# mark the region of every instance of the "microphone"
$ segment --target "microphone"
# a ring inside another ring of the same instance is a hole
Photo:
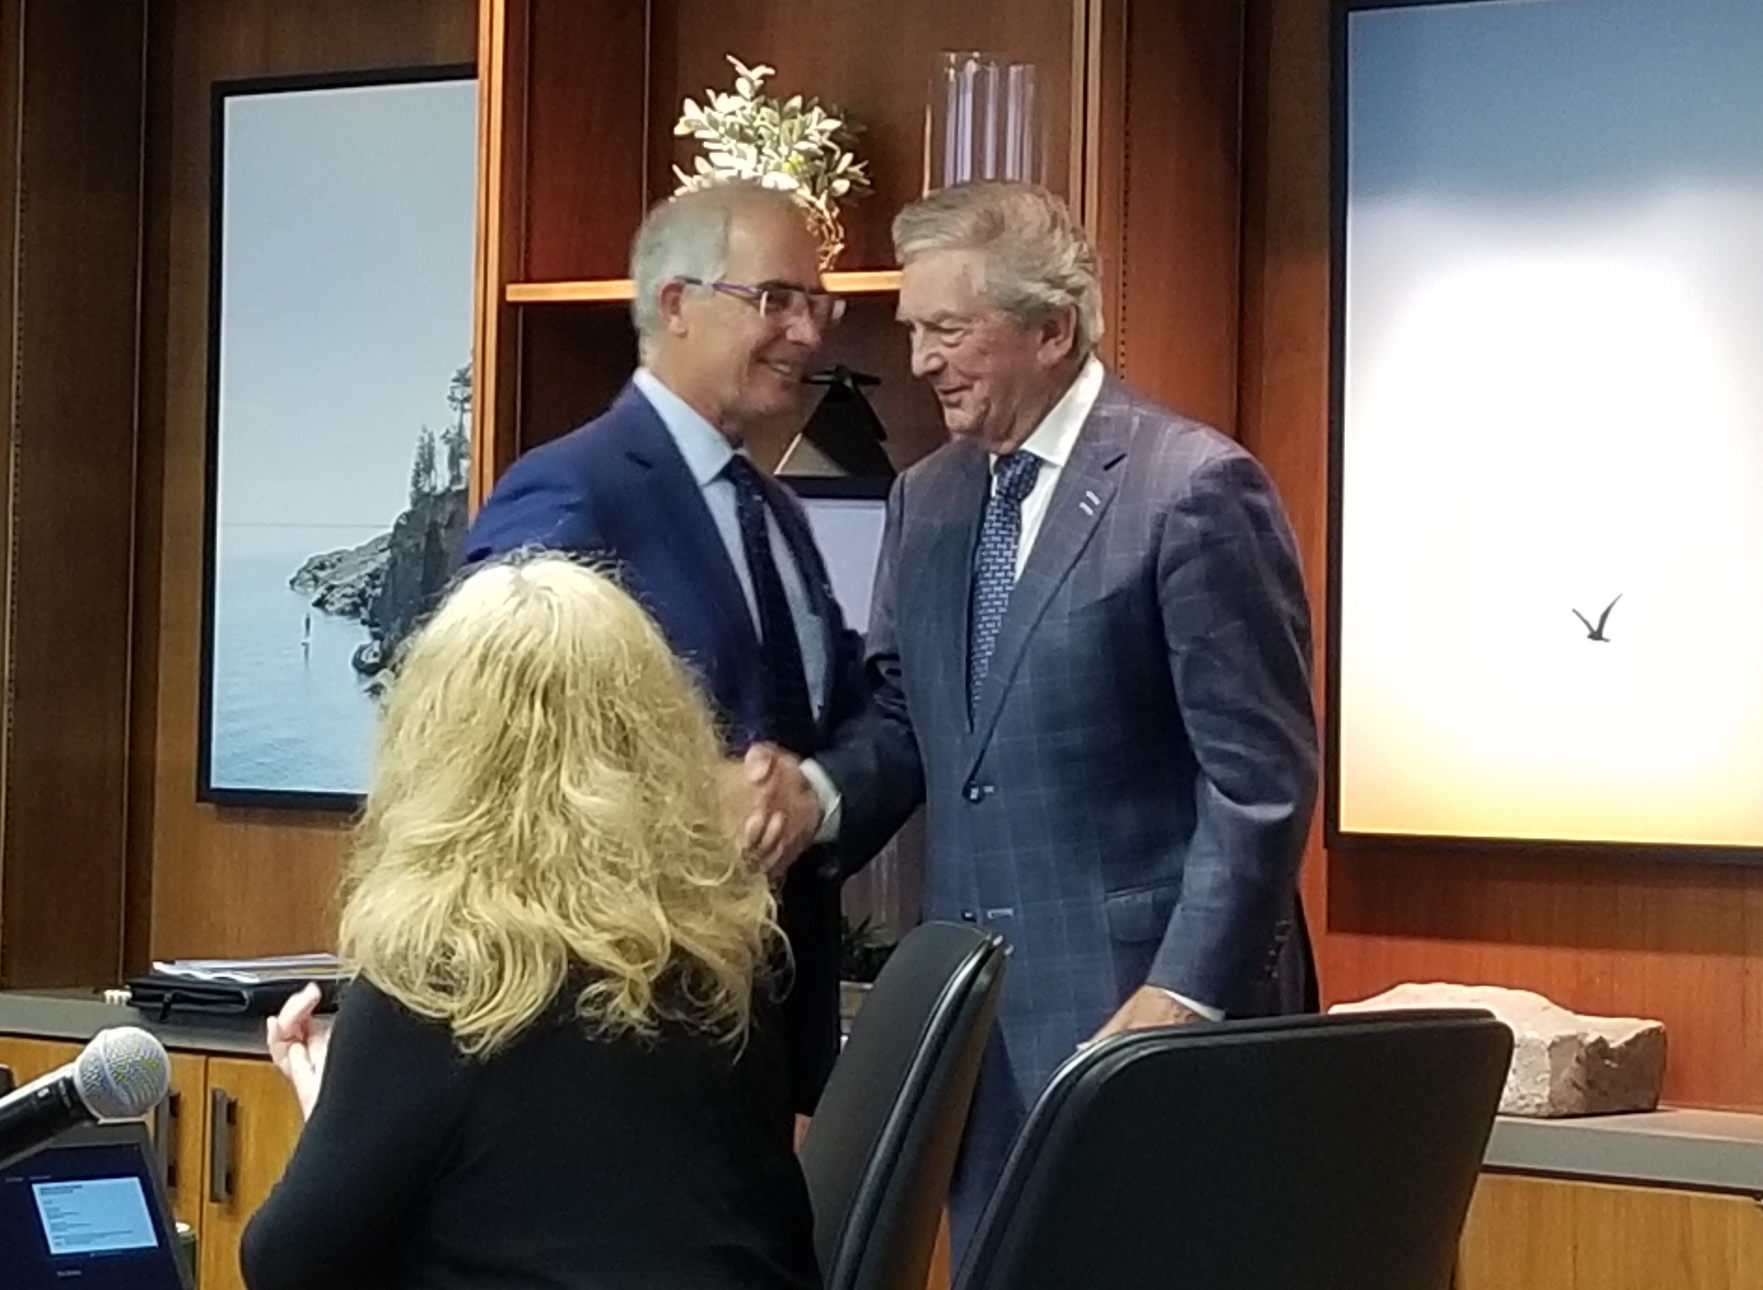
[[[26,1156],[71,1127],[96,1121],[141,1118],[168,1093],[170,1078],[169,1057],[156,1037],[137,1027],[120,1027],[100,1031],[71,1063],[28,1084],[0,1100],[0,1168]]]

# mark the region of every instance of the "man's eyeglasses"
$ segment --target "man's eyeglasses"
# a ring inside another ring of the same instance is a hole
[[[764,318],[781,323],[788,323],[806,317],[822,328],[835,324],[844,315],[846,302],[842,297],[829,293],[780,284],[752,285],[720,281],[707,281],[690,277],[682,277],[678,281],[735,297],[755,306]]]

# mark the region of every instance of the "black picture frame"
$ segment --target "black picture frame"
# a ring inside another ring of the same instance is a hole
[[[215,690],[221,426],[220,388],[223,374],[223,270],[225,239],[226,115],[228,103],[241,98],[283,93],[396,86],[476,79],[478,72],[473,62],[219,80],[212,84],[210,100],[210,154],[206,352],[204,493],[199,696],[196,797],[199,802],[229,808],[353,814],[361,808],[363,793],[233,786],[214,783]]]
[[[1329,17],[1329,341],[1326,522],[1327,540],[1322,817],[1324,846],[1335,853],[1434,853],[1475,857],[1596,858],[1614,862],[1626,859],[1747,866],[1763,865],[1763,847],[1673,843],[1380,832],[1347,829],[1341,824],[1343,547],[1346,431],[1347,247],[1349,128],[1348,28],[1354,14],[1368,11],[1486,4],[1489,0],[1333,0]]]

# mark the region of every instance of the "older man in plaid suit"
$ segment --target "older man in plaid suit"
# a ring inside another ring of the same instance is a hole
[[[1275,490],[1258,464],[1229,438],[1145,400],[1106,373],[1092,352],[1102,327],[1094,250],[1061,202],[1037,187],[987,182],[942,190],[906,208],[893,227],[903,274],[898,315],[911,332],[914,371],[935,390],[953,440],[899,478],[891,496],[867,646],[874,701],[805,767],[819,791],[819,810],[791,822],[791,839],[838,834],[863,857],[922,800],[929,809],[925,917],[966,921],[1000,931],[1013,949],[996,1035],[987,1054],[950,1202],[958,1257],[995,1182],[1014,1132],[1053,1071],[1083,1040],[1120,1029],[1298,1010],[1315,997],[1294,883],[1314,796],[1317,754],[1311,695],[1309,611],[1293,538]]]

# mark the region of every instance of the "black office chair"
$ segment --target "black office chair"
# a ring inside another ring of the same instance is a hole
[[[860,1010],[804,1138],[799,1155],[814,1209],[816,1250],[828,1290],[923,1290],[953,1167],[979,1067],[996,1012],[1005,963],[1002,940],[961,924],[929,923],[906,934],[888,960]]]
[[[962,1290],[1141,1290],[1443,1290],[1450,1285],[1458,1241],[1511,1058],[1512,1032],[1485,1012],[1464,1010],[1296,1017],[1137,1032],[1115,1037],[1079,1053],[1059,1070],[1029,1115],[978,1228],[958,1283]]]

